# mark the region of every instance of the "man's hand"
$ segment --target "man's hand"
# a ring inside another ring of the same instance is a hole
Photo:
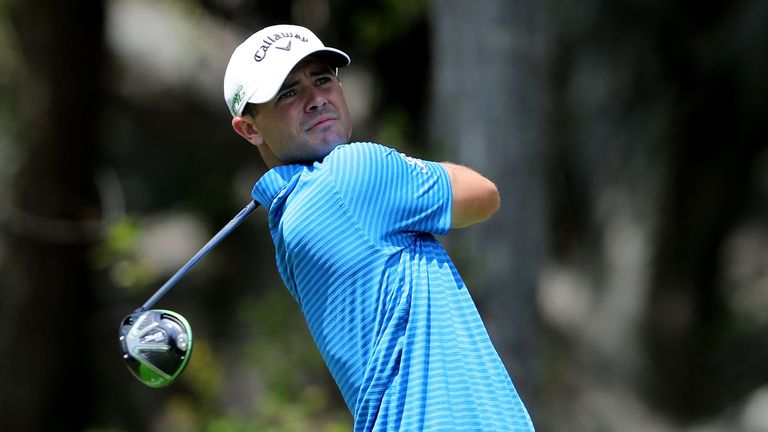
[[[448,172],[451,184],[453,201],[452,208],[452,228],[462,228],[486,220],[496,212],[500,205],[500,197],[495,184],[475,171],[464,166],[443,162],[442,164]]]

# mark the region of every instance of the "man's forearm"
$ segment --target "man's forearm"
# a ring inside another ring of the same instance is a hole
[[[453,202],[452,207],[452,228],[461,228],[489,219],[500,207],[500,197],[496,185],[490,180],[473,170],[467,167],[448,162],[441,163],[446,169],[450,178]]]

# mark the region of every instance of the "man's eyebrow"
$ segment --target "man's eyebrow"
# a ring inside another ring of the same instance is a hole
[[[318,65],[317,67],[311,69],[310,71],[310,75],[315,76],[328,74],[332,74],[334,72],[333,71],[330,67],[326,66],[322,66]]]
[[[282,92],[286,90],[296,86],[299,82],[299,80],[293,80],[295,81],[285,83],[278,91],[278,93]]]
[[[317,65],[319,66],[314,67],[310,70],[309,75],[313,77],[330,74],[334,73],[330,67]],[[297,79],[290,82],[285,82],[278,91],[279,93],[296,86],[301,80]]]

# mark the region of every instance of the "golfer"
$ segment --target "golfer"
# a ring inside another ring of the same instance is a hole
[[[354,431],[530,431],[534,427],[491,341],[467,289],[449,256],[433,235],[487,220],[499,207],[499,195],[493,183],[471,169],[459,165],[415,159],[376,142],[350,142],[352,123],[337,71],[351,62],[346,53],[326,46],[308,29],[292,25],[276,25],[259,30],[234,50],[225,73],[224,92],[235,132],[256,147],[269,169],[252,188],[253,198],[266,208],[280,276],[301,309],[316,344],[354,417]]]

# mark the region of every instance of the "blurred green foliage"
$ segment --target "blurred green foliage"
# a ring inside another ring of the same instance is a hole
[[[137,248],[142,226],[137,216],[126,215],[108,224],[105,230],[105,237],[104,241],[93,247],[90,254],[90,261],[95,270],[108,270],[112,282],[115,286],[134,293],[141,291],[151,283],[156,281],[157,276],[147,264],[138,255]]]
[[[376,50],[407,34],[416,22],[423,19],[426,9],[426,2],[422,0],[380,0],[376,2],[371,2],[360,6],[354,18],[353,23],[356,33],[360,35],[360,42],[370,50]]]
[[[251,407],[244,413],[236,413],[221,403],[227,371],[223,352],[217,352],[207,340],[198,337],[189,365],[177,384],[187,388],[188,392],[175,394],[166,400],[155,425],[156,429],[173,431],[242,432],[250,431],[261,432],[275,431],[288,432],[314,431],[323,432],[351,431],[351,415],[331,395],[339,392],[329,380],[324,364],[312,341],[302,317],[293,300],[282,287],[273,287],[262,294],[243,299],[236,313],[238,322],[244,325],[245,341],[241,341],[242,351],[248,370],[256,375],[253,380],[255,397],[244,404]]]
[[[324,363],[315,346],[296,303],[283,287],[266,291],[257,299],[250,299],[242,303],[238,315],[248,328],[248,333],[255,341],[245,349],[248,361],[261,375],[264,387],[264,393],[255,411],[259,430],[303,431],[307,430],[330,431],[351,429],[350,417],[347,411],[331,398],[329,394],[339,394],[334,384],[330,382]]]
[[[6,183],[9,179],[17,163],[19,149],[12,145],[17,133],[17,119],[13,109],[13,101],[15,88],[15,76],[18,72],[18,59],[17,42],[11,29],[12,28],[8,14],[8,10],[10,6],[10,0],[0,0],[0,72],[0,121],[0,180]]]

